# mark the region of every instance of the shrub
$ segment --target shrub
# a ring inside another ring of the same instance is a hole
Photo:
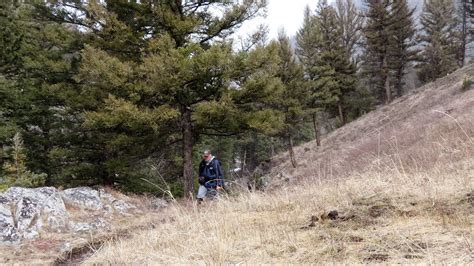
[[[472,79],[470,75],[466,74],[463,78],[461,89],[462,91],[466,91],[470,89],[472,83]]]
[[[34,173],[28,170],[25,165],[26,157],[24,150],[23,141],[20,133],[16,133],[12,140],[12,148],[11,161],[4,164],[4,170],[6,174],[6,184],[9,186],[34,187],[38,187],[44,185],[46,181],[47,175],[43,173]]]

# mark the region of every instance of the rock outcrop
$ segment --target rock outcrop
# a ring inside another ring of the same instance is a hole
[[[23,239],[31,239],[39,236],[41,231],[45,229],[56,232],[70,231],[78,233],[87,232],[105,227],[109,224],[104,217],[112,215],[130,215],[138,210],[133,204],[117,198],[103,189],[96,190],[88,187],[81,187],[68,189],[60,191],[52,187],[45,187],[32,189],[28,188],[12,187],[5,192],[0,194],[0,243],[16,243]],[[95,215],[89,220],[83,220],[75,221],[65,206],[70,206],[75,209],[93,213]]]

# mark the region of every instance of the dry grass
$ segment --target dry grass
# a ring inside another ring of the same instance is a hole
[[[436,166],[474,156],[474,118],[474,90],[462,91],[462,80],[465,75],[474,75],[474,63],[468,66],[396,100],[391,104],[378,109],[331,133],[322,140],[322,147],[317,147],[314,142],[307,143],[295,149],[295,153],[300,166],[294,170],[287,161],[288,156],[285,152],[273,160],[274,170],[270,175],[273,181],[277,180],[279,176],[289,177],[295,181],[309,177],[316,177],[320,179],[344,177],[349,174],[371,172],[383,173],[389,171],[413,172],[426,171]]]
[[[326,136],[321,149],[311,142],[295,149],[300,167],[292,169],[283,154],[273,160],[273,171],[267,176],[273,187],[264,193],[245,193],[237,197],[210,203],[203,207],[175,204],[161,214],[167,218],[152,230],[137,232],[129,239],[108,242],[84,263],[129,264],[188,264],[337,263],[419,263],[474,264],[474,91],[461,92],[462,76],[474,74],[474,64],[456,72],[365,116]],[[338,211],[338,218],[331,219],[332,211]]]
[[[473,191],[474,161],[471,160],[451,166],[459,171],[434,171],[421,174],[380,176],[376,173],[368,173],[362,176],[352,176],[336,182],[325,181],[319,185],[309,181],[304,186],[280,189],[267,194],[253,193],[217,202],[212,202],[202,208],[183,208],[178,205],[171,206],[164,214],[168,218],[166,222],[157,225],[155,229],[139,232],[130,239],[109,242],[87,260],[86,264],[98,263],[119,264],[218,263],[232,264],[241,263],[321,263],[326,262],[349,263],[382,262],[395,263],[474,263],[473,251],[474,239],[473,231],[474,207]],[[326,214],[332,210],[339,211],[339,219],[330,220]],[[312,216],[318,217],[318,221],[311,223]]]

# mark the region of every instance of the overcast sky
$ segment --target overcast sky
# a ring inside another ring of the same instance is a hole
[[[298,29],[301,27],[303,19],[305,6],[309,4],[311,10],[315,10],[318,0],[293,0],[289,1],[279,0],[268,0],[267,13],[267,17],[255,19],[251,21],[247,21],[242,27],[237,34],[241,36],[254,31],[257,25],[262,24],[268,25],[270,30],[270,38],[276,38],[279,28],[284,28],[286,32],[289,36],[295,35]]]

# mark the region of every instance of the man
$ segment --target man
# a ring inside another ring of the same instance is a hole
[[[199,166],[199,182],[200,186],[199,186],[197,198],[198,202],[202,202],[207,193],[208,189],[214,189],[219,190],[223,189],[224,183],[223,177],[224,178],[220,163],[211,153],[209,150],[205,150],[202,156],[202,160]]]

